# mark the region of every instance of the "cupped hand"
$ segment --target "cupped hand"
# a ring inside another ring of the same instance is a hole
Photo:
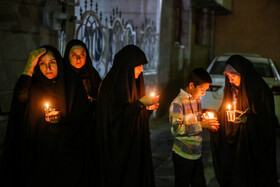
[[[218,118],[213,118],[215,119],[204,119],[200,122],[203,129],[204,128],[209,128],[207,129],[212,128],[212,126],[219,126],[220,124],[218,120],[216,119]]]
[[[149,110],[154,110],[156,112],[159,106],[159,103],[158,102],[152,105],[146,106],[146,109]]]
[[[48,122],[53,123],[57,123],[61,120],[60,119],[61,116],[59,111],[52,111],[47,115],[49,116],[49,120],[51,120]]]
[[[139,101],[141,102],[146,106],[152,105],[157,103],[158,99],[158,97],[148,96],[143,96]]]
[[[220,126],[210,126],[212,127],[208,128],[208,130],[213,131],[218,131],[219,127]]]

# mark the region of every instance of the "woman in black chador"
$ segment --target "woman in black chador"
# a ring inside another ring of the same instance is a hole
[[[274,101],[272,91],[262,78],[258,75],[250,61],[239,55],[233,55],[227,60],[224,73],[226,75],[225,82],[224,98],[221,106],[218,112],[219,113],[220,129],[216,132],[211,132],[212,153],[216,177],[221,187],[261,187],[266,186],[273,187],[277,186],[276,156],[275,133],[276,122],[275,117]],[[227,122],[226,110],[229,104],[232,105],[231,110],[235,108],[239,113],[247,111],[234,122]]]
[[[150,113],[145,106],[154,105],[158,106],[157,99],[150,96],[145,96],[145,91],[142,73],[143,69],[142,65],[148,63],[144,53],[141,49],[133,45],[128,45],[122,49],[115,55],[113,65],[109,72],[103,81],[100,90],[97,107],[97,147],[99,167],[99,186],[105,187],[109,186],[136,187],[147,187],[154,186],[154,178],[150,142],[149,121]]]
[[[69,41],[66,47],[64,57],[64,62],[65,60],[67,66],[69,65],[82,79],[84,86],[86,90],[93,115],[95,116],[96,110],[96,102],[98,90],[99,86],[101,82],[101,79],[98,72],[95,69],[92,64],[88,49],[84,42],[81,41],[76,39],[72,39],[74,40]]]
[[[73,70],[63,66],[62,58],[57,49],[51,46],[44,46],[31,52],[23,73],[18,80],[15,88],[11,108],[7,129],[1,166],[0,181],[7,186],[89,186],[90,182],[92,168],[91,156],[88,152],[88,143],[84,135],[90,125],[93,125],[89,121],[91,115],[89,111],[89,105],[87,101],[87,97],[82,82]],[[47,110],[51,108],[55,108],[55,110],[46,115]]]

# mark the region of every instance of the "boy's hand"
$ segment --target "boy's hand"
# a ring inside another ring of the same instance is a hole
[[[208,129],[208,130],[213,131],[218,131],[219,127],[218,125],[216,126],[212,126],[209,128]]]
[[[218,129],[220,124],[219,125],[219,120],[218,122],[217,118],[212,118],[214,119],[204,119],[200,122],[202,127],[202,128],[206,128],[211,130]]]

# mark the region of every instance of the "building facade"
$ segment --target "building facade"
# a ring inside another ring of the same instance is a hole
[[[215,56],[230,52],[251,53],[257,53],[263,56],[272,58],[279,68],[280,56],[279,50],[280,46],[279,34],[280,30],[279,14],[280,2],[273,0],[256,1],[252,0],[245,1],[239,0],[113,0],[12,0],[0,0],[0,112],[1,116],[8,114],[14,86],[24,67],[30,51],[42,45],[49,44],[53,45],[63,52],[66,42],[74,38],[83,39],[89,46],[94,64],[103,78],[110,68],[114,54],[122,47],[127,44],[136,44],[144,50],[150,63],[145,68],[145,80],[149,89],[156,88],[160,95],[160,107],[158,113],[160,115],[168,112],[168,107],[171,101],[177,94],[180,88],[185,87],[185,80],[189,72],[196,67],[206,67]]]

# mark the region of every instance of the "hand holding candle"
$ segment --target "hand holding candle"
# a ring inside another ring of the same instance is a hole
[[[45,105],[46,107],[44,108],[45,112],[45,121],[49,122],[50,123],[58,123],[60,119],[60,112],[55,110],[55,108],[49,107],[49,105],[47,102]]]
[[[215,118],[213,113],[211,112],[206,112],[202,114],[202,118],[205,119],[214,119]]]
[[[58,111],[54,111],[56,110],[52,111],[49,113],[49,117],[50,121],[48,122],[53,123],[58,123],[60,120],[60,112]]]
[[[159,105],[158,101],[159,99],[159,94],[157,97],[155,92],[151,92],[150,94],[150,98],[151,97],[154,99],[156,99],[156,103],[152,104],[153,105],[146,106],[147,111],[148,110],[152,110],[156,111]]]
[[[212,130],[218,130],[219,126],[220,125],[218,119],[217,121],[217,117],[214,116],[214,113],[210,112],[206,112],[202,114],[202,119],[201,124],[203,128],[206,128]]]
[[[243,123],[243,124],[247,122],[247,112],[251,111],[250,110],[248,107],[244,112],[240,111],[235,111],[239,114],[241,115],[237,116],[234,122],[236,124],[238,124]]]
[[[142,97],[140,100],[140,102],[141,102],[146,106],[147,110],[152,110],[156,111],[159,105],[158,101],[159,99],[159,95],[157,95],[157,97],[155,92],[151,92],[151,93],[147,95]]]
[[[219,123],[219,122],[212,112],[206,112],[202,114],[202,121],[200,122],[202,127],[202,128],[206,128],[210,130],[214,130],[214,131],[218,130],[220,124]]]

